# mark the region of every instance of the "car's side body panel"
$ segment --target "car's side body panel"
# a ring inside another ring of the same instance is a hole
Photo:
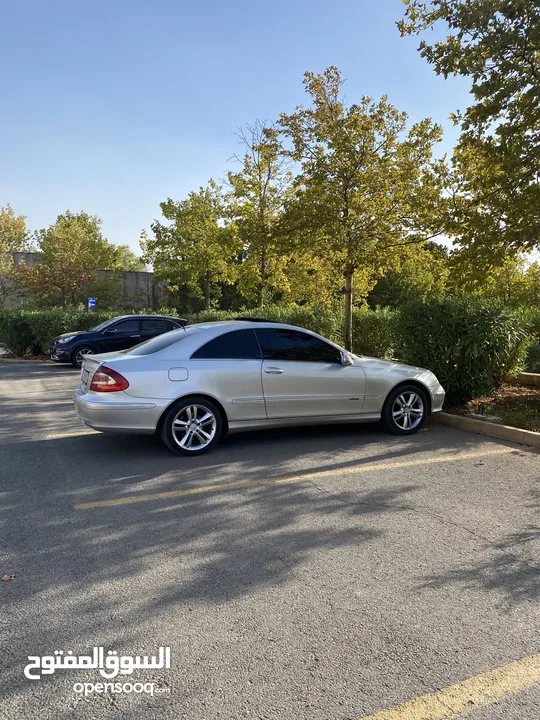
[[[365,373],[360,365],[341,365],[333,363],[300,362],[286,361],[272,361],[264,360],[263,365],[263,389],[268,419],[291,418],[308,418],[358,415],[362,413],[365,387]]]

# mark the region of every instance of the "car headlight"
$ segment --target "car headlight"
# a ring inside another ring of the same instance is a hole
[[[62,344],[65,343],[69,342],[71,340],[76,336],[74,334],[73,336],[69,336],[61,338],[58,339],[58,343]]]

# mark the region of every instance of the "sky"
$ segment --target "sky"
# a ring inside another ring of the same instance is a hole
[[[412,122],[430,116],[446,130],[440,153],[450,151],[458,134],[448,117],[451,112],[468,104],[468,81],[459,78],[443,79],[417,54],[418,38],[401,38],[395,24],[404,14],[401,0],[274,0],[266,3],[244,0],[106,0],[1,0],[0,9],[0,206],[10,203],[17,214],[25,214],[30,231],[50,225],[64,210],[84,211],[102,218],[104,235],[115,244],[127,244],[138,253],[140,232],[160,215],[159,203],[170,197],[177,201],[212,178],[221,181],[235,164],[229,158],[240,149],[234,130],[257,119],[272,120],[307,100],[301,83],[304,71],[321,72],[330,65],[338,66],[346,80],[344,93],[351,104],[366,95],[377,98],[386,93],[391,103],[408,113]]]

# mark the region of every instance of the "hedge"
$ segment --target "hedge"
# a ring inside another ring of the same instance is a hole
[[[0,311],[0,344],[16,356],[47,354],[53,338],[60,334],[75,330],[87,330],[104,321],[124,313],[120,311],[95,311],[90,313],[81,308],[64,310],[59,308],[41,309],[21,307],[16,309]],[[190,323],[232,319],[239,316],[262,316],[274,320],[301,326],[320,333],[339,342],[342,336],[341,317],[339,310],[320,305],[311,307],[289,306],[269,306],[263,311],[243,308],[237,311],[227,311],[211,310],[188,314],[178,313],[174,308],[161,308],[157,310],[142,310],[140,314],[162,314],[185,317]]]
[[[359,354],[396,359],[433,370],[445,388],[450,403],[460,403],[490,391],[506,377],[523,368],[528,348],[534,338],[540,342],[540,313],[508,311],[499,303],[472,296],[451,296],[438,301],[411,303],[398,311],[388,309],[364,310],[356,309],[353,314],[353,351]],[[52,339],[63,332],[87,329],[120,313],[112,311],[87,312],[83,310],[39,309],[24,307],[0,312],[0,344],[17,356],[47,353]],[[263,311],[243,308],[237,311],[210,310],[184,316],[190,322],[204,322],[229,319],[240,316],[259,316],[311,329],[339,343],[344,339],[341,308],[319,305],[310,307],[292,306],[268,306]],[[149,313],[179,315],[173,308],[163,308]],[[537,357],[532,349],[530,361]]]
[[[497,301],[487,300],[474,296],[450,296],[443,299],[427,303],[415,302],[407,304],[401,311],[399,321],[396,325],[396,344],[398,356],[405,362],[427,368],[434,371],[447,392],[447,401],[451,404],[459,404],[490,392],[507,377],[523,369],[528,347],[531,343],[530,326],[522,314],[509,311]]]

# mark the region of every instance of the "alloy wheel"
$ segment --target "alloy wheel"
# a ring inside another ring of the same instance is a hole
[[[203,405],[195,404],[190,404],[181,409],[174,418],[172,424],[172,434],[175,441],[183,450],[190,451],[196,451],[204,448],[211,443],[216,434],[217,426],[216,418],[213,412],[208,408]]]
[[[85,354],[86,355],[92,355],[95,353],[89,348],[83,348],[85,347],[78,349],[75,355],[75,361],[79,367],[81,367],[83,362]]]
[[[421,397],[417,393],[410,391],[406,391],[398,396],[395,400],[392,409],[392,415],[394,423],[402,430],[411,430],[417,427],[420,423],[424,415],[424,403]]]

